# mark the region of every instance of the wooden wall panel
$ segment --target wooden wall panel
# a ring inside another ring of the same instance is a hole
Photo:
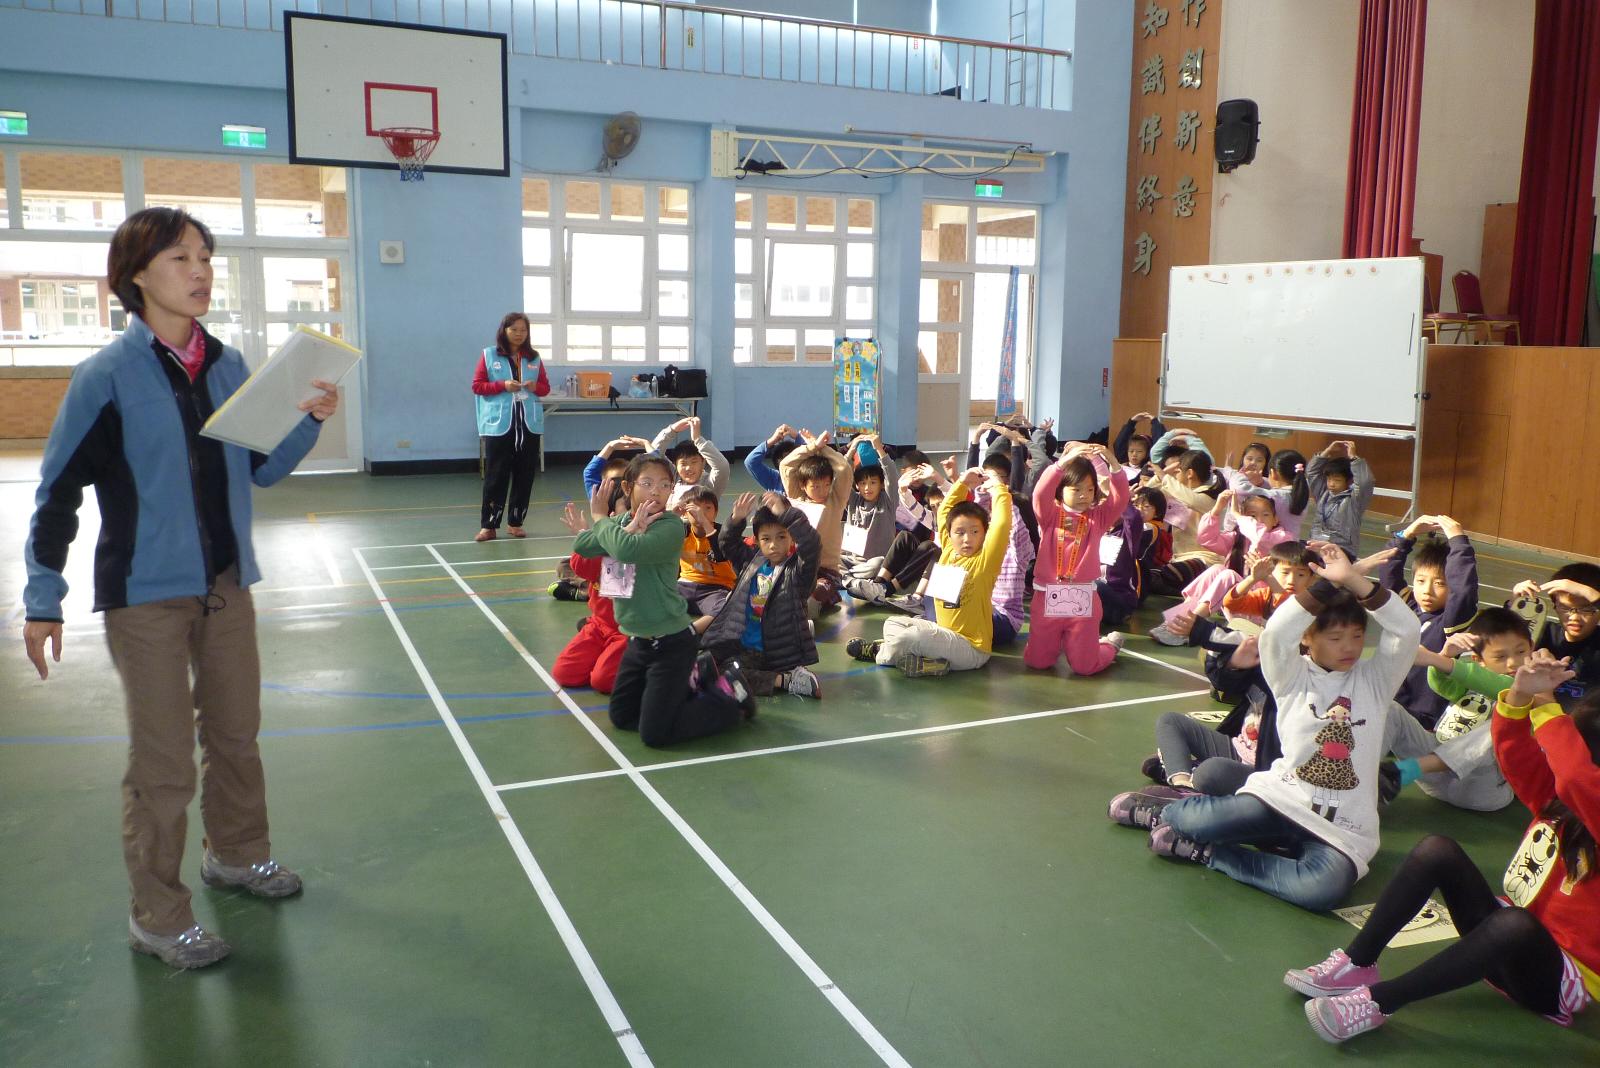
[[[1487,205],[1485,211],[1479,274],[1483,299],[1486,311],[1492,314],[1503,314],[1508,311],[1511,264],[1515,233],[1517,204],[1513,202]]]
[[[1542,473],[1547,477],[1556,468],[1571,473],[1561,481],[1569,484],[1576,483],[1589,491],[1580,495],[1574,513],[1575,526],[1574,551],[1585,556],[1600,557],[1600,495],[1591,466],[1592,458],[1600,455],[1600,368],[1591,368],[1588,394],[1581,414],[1585,421],[1581,447],[1554,455],[1570,462],[1559,464],[1547,463]],[[1558,423],[1575,421],[1581,413],[1569,409],[1566,413],[1552,413],[1552,421]],[[1589,349],[1590,353],[1600,357],[1600,351]]]
[[[1503,492],[1501,536],[1518,542],[1576,551],[1576,519],[1580,497],[1595,494],[1596,481],[1580,469],[1569,475],[1553,461],[1581,456],[1574,448],[1581,442],[1586,413],[1579,406],[1589,398],[1595,351],[1576,348],[1506,348],[1490,345],[1488,352],[1507,352],[1515,361],[1515,375],[1512,387],[1512,428],[1503,457],[1506,471]],[[1570,397],[1574,403],[1551,405],[1553,397]]]
[[[1511,432],[1511,420],[1505,415],[1476,412],[1457,412],[1458,430],[1444,461],[1453,467],[1452,498],[1445,511],[1469,530],[1492,537],[1502,537],[1502,505],[1505,495],[1506,468],[1504,462]],[[1434,439],[1429,424],[1424,424],[1424,462],[1440,443]],[[1425,511],[1438,512],[1440,508],[1428,503]]]
[[[1209,0],[1202,12],[1177,0],[1156,0],[1155,4],[1133,3],[1134,35],[1128,141],[1121,327],[1124,338],[1158,338],[1165,328],[1168,276],[1170,266],[1209,263],[1212,179],[1215,172],[1214,141],[1223,0]],[[1179,148],[1175,142],[1180,111],[1198,111],[1199,130],[1190,147]],[[1181,86],[1181,66],[1187,51],[1202,49],[1199,87]],[[1185,177],[1194,182],[1194,214],[1180,217],[1174,211],[1174,195]],[[1161,56],[1164,91],[1145,92],[1143,72],[1151,57]],[[1160,116],[1161,132],[1150,153],[1143,150],[1138,134],[1149,115]],[[1139,235],[1147,233],[1156,245],[1147,272],[1134,271]],[[1136,196],[1141,177],[1154,177],[1160,198],[1140,209]],[[1166,13],[1166,23],[1146,34],[1146,21],[1156,9]]]

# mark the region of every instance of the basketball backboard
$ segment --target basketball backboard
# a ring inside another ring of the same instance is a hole
[[[506,43],[504,34],[289,12],[285,14],[286,79],[289,116],[289,151],[291,163],[337,166],[398,168],[379,131],[393,126],[437,130],[440,137],[426,168],[431,171],[504,176],[509,174]]]

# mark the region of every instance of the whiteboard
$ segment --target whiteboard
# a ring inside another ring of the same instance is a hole
[[[1172,267],[1162,396],[1163,408],[1254,416],[1266,423],[1272,416],[1328,423],[1416,428],[1423,349],[1420,336],[1424,278],[1421,257]]]

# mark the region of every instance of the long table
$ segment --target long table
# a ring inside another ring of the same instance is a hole
[[[613,401],[602,398],[579,398],[552,394],[541,399],[545,416],[588,414],[629,415],[654,412],[673,413],[686,418],[696,418],[699,398],[656,397],[646,398],[620,397]],[[540,471],[545,470],[544,435],[540,436]]]

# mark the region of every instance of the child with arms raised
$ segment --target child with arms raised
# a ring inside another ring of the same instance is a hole
[[[909,677],[945,675],[952,670],[974,670],[989,662],[993,636],[992,598],[994,586],[1007,551],[1012,524],[1010,491],[1004,484],[991,479],[987,486],[995,510],[992,516],[970,499],[971,491],[984,482],[984,472],[972,468],[951,486],[940,507],[938,521],[943,541],[939,563],[928,591],[937,598],[937,623],[920,618],[885,619],[882,640],[869,641],[853,637],[845,647],[853,658],[896,667]]]
[[[1568,699],[1600,685],[1600,566],[1588,563],[1573,563],[1558,569],[1549,581],[1541,584],[1530,581],[1519,582],[1514,589],[1514,602],[1548,599],[1556,617],[1557,627],[1544,626],[1535,636],[1536,647],[1550,651],[1556,658],[1567,658],[1575,675],[1563,686],[1559,698]]]
[[[593,502],[594,526],[577,534],[573,551],[586,558],[604,557],[599,592],[611,597],[619,630],[628,636],[611,695],[609,714],[615,728],[638,731],[645,746],[658,747],[727,730],[754,714],[754,704],[736,670],[701,681],[700,693],[690,694],[690,681],[699,651],[699,637],[688,623],[686,602],[676,587],[685,525],[666,508],[675,481],[673,468],[658,455],[646,454],[631,461],[621,483],[627,511],[620,515],[606,515],[599,495]]]
[[[1314,542],[1309,546],[1323,562],[1311,569],[1341,590],[1324,602],[1305,589],[1276,609],[1259,640],[1262,672],[1277,700],[1277,725],[1282,754],[1269,769],[1252,774],[1232,797],[1191,797],[1158,808],[1144,817],[1151,825],[1150,848],[1156,853],[1201,864],[1309,910],[1323,911],[1336,905],[1365,872],[1378,847],[1378,770],[1381,757],[1391,750],[1408,757],[1430,751],[1433,741],[1404,713],[1391,715],[1392,695],[1411,666],[1419,629],[1417,617],[1387,590],[1363,576],[1335,545]],[[1383,629],[1374,657],[1362,660],[1368,617]],[[1287,843],[1283,852],[1258,851],[1243,844],[1273,838]]]
[[[727,601],[736,579],[736,569],[723,554],[719,537],[720,528],[717,522],[719,503],[717,494],[701,486],[692,486],[679,495],[674,511],[685,523],[686,533],[680,559],[679,591],[684,597],[697,632],[702,632]]]
[[[1498,896],[1462,847],[1448,838],[1431,834],[1412,850],[1349,945],[1317,964],[1287,972],[1284,982],[1310,998],[1304,1010],[1315,1034],[1329,1042],[1340,1042],[1376,1028],[1411,1003],[1484,981],[1519,1005],[1565,1026],[1600,993],[1600,879],[1597,875],[1596,828],[1600,826],[1600,699],[1588,695],[1564,712],[1552,692],[1572,675],[1563,663],[1542,652],[1519,666],[1493,717],[1492,734],[1499,764],[1533,819],[1503,878],[1504,897]],[[1376,962],[1390,939],[1413,918],[1436,890],[1442,895],[1460,938],[1421,965],[1392,980],[1381,980]]]
[[[1333,441],[1324,451],[1311,460],[1305,473],[1312,500],[1311,511],[1312,524],[1308,540],[1328,540],[1343,549],[1350,560],[1357,557],[1361,522],[1375,489],[1375,482],[1369,464],[1355,454],[1355,443],[1349,440]]]
[[[809,519],[821,538],[821,559],[812,599],[824,608],[839,604],[839,589],[842,584],[842,557],[843,515],[852,490],[850,465],[845,457],[828,446],[828,432],[818,436],[802,429],[803,444],[787,454],[779,467],[786,495]]]
[[[611,694],[628,638],[618,628],[611,598],[601,593],[602,557],[585,557],[574,551],[569,565],[576,579],[584,584],[590,615],[557,657],[551,668],[551,677],[563,688],[589,686],[599,693]],[[564,524],[575,535],[591,528],[591,515],[609,516],[622,506],[621,471],[614,477],[592,488],[590,508],[581,508],[569,500],[561,517]]]
[[[899,472],[877,433],[857,437],[851,442],[847,455],[855,464],[852,476],[853,488],[847,500],[844,515],[844,529],[841,540],[841,563],[852,568],[871,560],[882,560],[895,536],[896,502],[888,487],[898,485]]]
[[[821,698],[818,677],[807,667],[819,661],[805,611],[820,560],[820,538],[803,513],[778,494],[769,490],[761,499],[748,492],[737,499],[721,533],[722,555],[740,570],[730,598],[705,632],[704,645],[718,661],[735,663],[754,696],[769,696],[781,689],[800,696]],[[753,547],[744,540],[745,519],[752,514]]]
[[[726,458],[711,441],[703,436],[701,420],[697,417],[689,417],[677,421],[664,428],[650,444],[650,451],[663,452],[667,441],[680,431],[688,431],[689,437],[663,453],[674,465],[677,478],[668,506],[674,508],[684,494],[694,487],[706,488],[719,495],[725,491],[730,471]]]
[[[1421,516],[1391,539],[1392,554],[1377,573],[1380,584],[1408,599],[1421,624],[1421,646],[1434,653],[1444,648],[1447,633],[1466,625],[1478,611],[1478,587],[1475,552],[1459,523],[1447,515]],[[1395,698],[1429,730],[1434,729],[1447,702],[1429,686],[1427,668],[1420,665],[1411,670]],[[1433,528],[1447,537],[1446,543],[1429,540],[1418,545],[1417,536]],[[1408,587],[1405,577],[1406,558],[1412,557],[1413,575]]]
[[[1122,647],[1122,636],[1114,631],[1102,639],[1098,630],[1104,611],[1094,584],[1100,576],[1100,544],[1102,535],[1118,521],[1130,501],[1127,479],[1110,448],[1075,442],[1068,444],[1059,461],[1043,474],[1034,490],[1034,507],[1040,530],[1040,544],[1035,563],[1031,626],[1023,657],[1028,668],[1050,669],[1064,653],[1075,674],[1094,675],[1110,665]],[[1109,494],[1101,494],[1100,478],[1109,477]]]

